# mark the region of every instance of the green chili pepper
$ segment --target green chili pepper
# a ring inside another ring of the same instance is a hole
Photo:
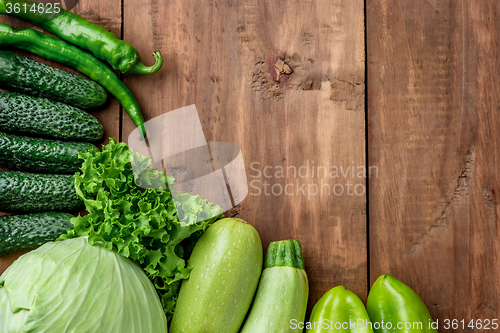
[[[54,37],[49,36],[32,29],[14,29],[8,25],[0,23],[0,46],[11,46],[29,51],[47,59],[55,61],[75,69],[101,84],[107,90],[119,101],[131,119],[141,132],[141,139],[145,137],[145,132],[144,121],[137,102],[132,93],[110,68],[90,54],[83,51],[74,46]]]
[[[373,333],[372,326],[370,319],[363,303],[354,293],[348,290],[343,286],[338,286],[326,292],[313,308],[309,322],[307,325],[307,333],[324,333],[328,332],[355,333]]]
[[[10,15],[29,22],[42,28],[66,41],[91,52],[98,58],[102,59],[110,63],[113,68],[123,73],[136,74],[151,74],[156,72],[161,68],[163,61],[160,51],[156,50],[153,54],[156,63],[150,67],[145,66],[141,61],[138,51],[128,43],[119,39],[116,35],[100,26],[89,21],[76,14],[67,11],[51,4],[43,4],[21,0],[0,0],[0,14]]]
[[[424,333],[437,333],[437,329],[433,328],[431,315],[421,298],[408,286],[391,275],[381,275],[373,285],[368,297],[367,306],[368,313],[373,323],[375,333],[411,333],[415,332]]]

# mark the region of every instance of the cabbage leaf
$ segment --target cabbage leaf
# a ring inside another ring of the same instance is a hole
[[[156,291],[144,272],[138,265],[113,251],[106,250],[100,242],[90,246],[85,236],[58,242],[50,242],[20,257],[0,277],[0,332],[18,333],[25,332],[50,333],[115,332],[140,333],[167,333],[167,321]]]

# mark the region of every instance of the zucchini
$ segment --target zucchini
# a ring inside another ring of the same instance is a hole
[[[97,150],[97,147],[90,143],[76,142],[68,142],[57,140],[34,138],[23,136],[18,136],[0,132],[0,165],[13,169],[27,171],[46,173],[73,174],[78,171],[82,164],[82,161],[78,159],[78,153],[84,153],[90,150]]]
[[[68,105],[43,98],[39,98],[21,94],[8,92],[0,92],[0,131],[13,133],[32,134],[39,136],[47,136],[58,139],[78,141],[96,141],[102,138],[103,134],[103,127],[97,119],[84,111]]]
[[[269,245],[265,261],[265,265],[254,302],[241,333],[259,333],[302,332],[303,325],[306,312],[309,289],[307,276],[304,267],[300,242],[296,240],[287,240],[283,241],[273,242]]]
[[[74,182],[74,177],[70,175],[40,174],[29,173],[9,170],[0,171],[0,211],[7,212],[15,212],[24,213],[54,211],[68,211],[83,207],[83,201],[77,197]]]
[[[0,51],[0,88],[15,92],[31,95],[37,97],[42,97],[84,109],[89,109],[98,107],[104,104],[107,98],[107,94],[103,87],[96,82],[87,79],[33,60],[15,53],[8,51]]]
[[[52,212],[7,216],[0,216],[0,256],[7,255],[19,251],[33,249],[48,242],[53,241],[73,227],[69,220],[74,216],[68,213]]]
[[[188,263],[193,268],[188,279],[183,281],[169,331],[173,333],[237,333],[251,304],[258,282],[262,267],[263,254],[261,240],[256,230],[249,224],[237,219],[227,218],[218,221],[208,228],[196,244]]]

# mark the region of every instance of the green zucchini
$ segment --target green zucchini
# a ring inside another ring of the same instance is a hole
[[[265,261],[265,265],[254,302],[241,333],[268,333],[303,332],[298,327],[303,327],[306,312],[309,289],[307,276],[304,267],[300,242],[296,240],[286,240],[284,241],[273,242],[269,245]]]
[[[103,127],[97,119],[84,111],[68,105],[43,98],[39,98],[21,94],[8,92],[0,92],[0,130],[5,132],[27,134],[32,134],[38,136],[47,136],[58,139],[77,141],[86,141],[90,142],[100,140],[103,135]]]
[[[53,212],[46,212],[44,213],[39,213],[22,215],[0,216],[0,256],[2,256],[19,251],[32,249],[51,241],[55,241],[58,237],[74,227],[69,221],[73,216],[67,213]]]
[[[174,333],[237,333],[251,304],[258,282],[262,267],[263,254],[261,240],[256,230],[249,224],[237,219],[227,218],[218,221],[208,228],[196,244],[188,263],[193,268],[188,279],[183,281],[181,287],[169,332]]]
[[[89,109],[98,107],[104,104],[107,98],[107,94],[103,87],[96,82],[87,79],[33,60],[9,51],[0,51],[0,88],[15,92],[31,95],[37,97],[42,97],[84,109]]]
[[[0,171],[0,211],[7,212],[15,212],[24,213],[54,211],[68,211],[83,207],[83,201],[77,197],[74,182],[74,177],[70,175],[40,174],[29,173],[9,170]]]
[[[0,165],[11,169],[35,172],[46,173],[73,174],[79,171],[83,161],[78,159],[78,153],[85,153],[92,149],[97,151],[97,147],[90,143],[78,142],[69,142],[56,140],[37,138],[32,138],[24,136],[18,136],[0,132]]]

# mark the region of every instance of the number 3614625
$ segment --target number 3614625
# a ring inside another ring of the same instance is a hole
[[[475,319],[469,320],[471,321],[452,319],[454,320],[446,319],[444,321],[444,329],[471,329],[475,328],[485,330],[496,330],[499,328],[498,319],[482,319],[484,320],[479,319],[473,320]]]
[[[61,7],[59,7],[60,3],[37,3],[29,4],[23,3],[25,4],[13,3],[5,3],[7,14],[13,13],[17,14],[22,12],[23,13],[28,13],[51,14],[57,14],[61,12]]]

